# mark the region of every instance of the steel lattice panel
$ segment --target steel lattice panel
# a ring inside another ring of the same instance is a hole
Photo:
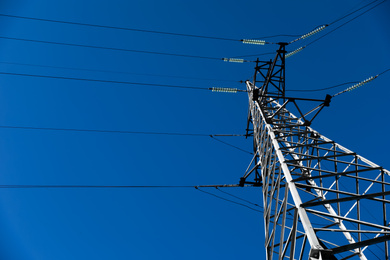
[[[264,213],[267,255],[267,259],[306,259],[309,255],[315,259],[342,259],[346,258],[357,259],[370,259],[375,256],[384,259],[387,255],[387,241],[390,234],[390,228],[386,217],[389,203],[386,196],[390,194],[390,181],[389,172],[373,163],[316,132],[292,114],[283,106],[278,103],[281,99],[264,97],[254,101],[252,94],[256,87],[247,81],[255,147],[257,165],[261,172],[263,187]]]

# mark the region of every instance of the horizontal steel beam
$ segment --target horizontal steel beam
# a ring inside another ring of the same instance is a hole
[[[332,249],[334,255],[335,254],[336,254],[351,250],[353,249],[362,247],[367,246],[378,243],[388,241],[390,240],[390,235],[386,235],[375,238],[366,240],[343,246],[341,246]]]
[[[301,204],[301,208],[302,207],[306,208],[309,207],[321,205],[335,203],[350,201],[354,200],[358,201],[362,199],[369,199],[374,198],[380,196],[390,195],[390,191],[386,191],[388,192],[382,192],[369,194],[361,195],[358,194],[353,196],[340,198],[336,199],[329,199],[321,201],[313,202],[308,202]],[[386,203],[390,203],[390,201],[385,200],[381,200],[381,201]]]

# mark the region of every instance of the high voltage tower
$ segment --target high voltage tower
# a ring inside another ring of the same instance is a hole
[[[380,74],[354,85],[332,96],[328,95],[322,100],[287,96],[285,81],[285,59],[301,51],[310,45],[387,1],[388,0],[374,0],[330,23],[322,26],[288,43],[283,42],[277,43],[254,39],[234,39],[111,26],[1,14],[4,17],[72,25],[129,31],[239,42],[258,45],[275,44],[279,46],[274,58],[268,61],[257,60],[253,80],[246,82],[249,104],[246,132],[245,137],[253,137],[253,156],[246,171],[238,184],[228,185],[203,185],[194,187],[219,187],[256,186],[262,188],[263,195],[266,259],[321,260],[350,259],[389,259],[390,222],[388,218],[390,187],[390,172],[324,136],[310,127],[312,122],[325,107],[329,106],[332,98],[370,82]],[[84,48],[212,60],[220,60],[237,63],[252,62],[239,57],[225,58],[121,48],[1,36],[0,39]],[[0,71],[0,75],[7,75],[116,84],[188,89],[211,90],[218,92],[246,92],[235,88],[214,88],[108,80],[29,74]],[[0,128],[132,134],[198,136],[210,137],[218,141],[215,137],[225,135],[216,135],[189,133],[150,132],[29,127],[0,125]],[[69,185],[0,185],[1,188],[191,188],[195,186]],[[285,49],[288,44],[303,40],[358,12],[360,13],[313,41],[287,54]],[[63,69],[132,74],[136,73],[71,68],[66,67],[27,64],[1,61],[0,63]],[[180,76],[138,74],[142,75],[187,78]],[[264,38],[278,37],[283,35],[275,35]],[[312,105],[313,109],[306,109]]]
[[[266,259],[308,259],[312,260],[323,259],[371,259],[376,256],[380,259],[389,259],[388,241],[390,237],[390,223],[387,215],[390,201],[386,196],[390,195],[390,172],[324,136],[310,127],[312,121],[325,106],[329,106],[332,97],[328,95],[322,100],[286,97],[285,80],[286,43],[279,43],[279,48],[274,59],[266,62],[257,61],[253,81],[246,81],[249,100],[247,136],[253,136],[254,156],[240,182],[241,187],[247,184],[262,186],[263,195]],[[306,112],[303,102],[315,103],[314,108]]]

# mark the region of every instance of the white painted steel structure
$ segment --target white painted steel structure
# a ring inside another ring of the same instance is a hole
[[[255,183],[263,186],[264,219],[267,259],[388,259],[388,241],[390,237],[390,229],[388,215],[390,188],[390,172],[320,134],[309,126],[312,120],[308,120],[308,116],[316,110],[319,112],[323,107],[329,105],[330,100],[321,101],[320,105],[305,115],[297,104],[302,100],[307,102],[308,99],[289,98],[285,96],[284,85],[284,59],[286,55],[282,44],[274,60],[269,62],[257,63],[254,81],[246,83],[249,98],[248,135],[253,135],[255,154],[240,184],[249,183],[249,175],[255,175]],[[291,108],[298,112],[299,118],[291,113]],[[249,129],[250,123],[254,129]],[[309,100],[316,102],[320,100]]]

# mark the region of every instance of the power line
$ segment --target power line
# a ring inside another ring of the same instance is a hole
[[[283,36],[300,37],[288,43],[290,44],[303,39],[307,38],[323,30],[327,27],[351,15],[379,1],[380,0],[376,0],[366,5],[337,19],[330,23],[317,28],[304,35],[285,35]],[[308,44],[298,49],[301,50],[322,38],[336,30],[352,21],[362,15],[374,8],[388,0],[384,0],[384,1],[360,14],[356,17],[348,21],[331,31],[327,33]],[[272,53],[266,53],[262,54],[258,54],[252,55],[239,56],[242,57],[248,57],[265,55],[270,54],[274,54]],[[276,35],[274,36],[270,36],[267,38],[277,37],[283,35]]]
[[[301,89],[286,90],[286,91],[299,92],[314,92],[326,90],[332,89],[341,86],[349,84],[355,84],[360,82],[358,81],[354,81],[352,82],[347,82],[336,85],[331,87],[316,89],[311,89],[307,90]],[[390,69],[388,69],[376,75],[376,77],[380,77],[379,76],[384,74],[390,71]]]
[[[216,188],[217,190],[223,193],[235,198],[248,203],[252,205],[263,209],[263,207],[257,204],[245,199],[241,198],[237,196],[224,191],[223,191],[217,187]]]
[[[381,75],[382,75],[387,72],[390,71],[390,69],[387,69],[379,74],[370,77],[352,86],[348,87],[348,88],[333,95],[332,97],[334,97],[342,94],[356,89],[374,80]]]
[[[307,90],[299,89],[287,90],[285,91],[300,92],[314,92],[326,90],[336,88],[340,86],[347,85],[347,84],[351,84],[358,83],[358,81],[353,81],[355,82],[348,82],[340,84],[330,87],[318,89],[311,89]]]
[[[250,201],[246,200],[234,195],[227,192],[221,190],[216,186],[215,188],[221,192],[238,199],[248,203],[257,207],[261,209],[262,210],[258,210],[247,205],[237,202],[227,199],[217,195],[210,192],[207,192],[203,190],[202,190],[198,188],[203,186],[196,186],[195,188],[200,191],[205,193],[223,200],[249,208],[249,209],[263,213],[263,207],[257,204]],[[286,217],[287,219],[292,220],[294,219],[287,217]],[[293,215],[289,212],[287,213],[291,216]],[[315,223],[311,223],[314,224],[319,225],[321,224]],[[204,186],[202,187],[206,187],[208,186]],[[279,204],[281,205],[280,201]]]
[[[284,37],[298,37],[302,35],[298,35],[282,34],[278,34],[280,35],[276,35],[261,37],[251,38],[254,39],[265,39],[269,38]]]
[[[12,188],[16,189],[18,188],[22,189],[27,188],[197,188],[195,189],[204,188],[212,188],[221,187],[228,188],[226,187],[234,188],[238,187],[242,188],[241,186],[235,185],[38,185],[34,184],[30,185],[26,184],[18,184],[14,185],[11,184],[7,185],[0,185],[0,188]],[[244,187],[248,187],[246,184]]]
[[[231,57],[234,58],[242,58],[247,57],[262,56],[266,55],[275,54],[275,52],[267,52],[269,53],[265,53],[250,55],[244,55]]]
[[[183,136],[197,136],[201,137],[220,136],[243,136],[245,135],[233,134],[213,134],[215,135],[196,133],[188,133],[166,132],[159,132],[137,131],[131,131],[113,130],[109,130],[87,129],[65,128],[40,127],[20,126],[0,125],[0,128],[9,129],[15,129],[36,130],[59,131],[83,132],[109,133],[130,134],[155,135],[160,135]]]
[[[106,70],[92,69],[80,68],[66,67],[58,66],[44,65],[34,64],[24,63],[10,62],[0,61],[0,64],[18,65],[27,66],[46,68],[62,69],[69,70],[81,71],[98,72],[108,73],[123,74],[133,75],[144,76],[152,76],[159,77],[178,78],[185,79],[200,80],[217,81],[230,82],[240,82],[240,81],[224,79],[206,78],[193,77],[183,76],[165,75],[161,74],[137,73],[120,71]]]
[[[357,12],[379,1],[380,0],[376,0],[352,12],[350,12],[340,18],[339,18],[328,24],[323,25],[320,27],[310,32],[291,42],[290,43],[296,42],[296,41],[307,38],[323,30],[327,27],[332,25],[345,18],[352,15]],[[364,11],[363,13],[352,19],[346,22],[338,27],[315,40],[312,42],[314,42],[324,37],[334,31],[347,24],[365,13]],[[310,45],[312,43],[309,43],[309,44],[301,48],[304,48]],[[367,10],[365,11],[367,12],[371,10],[371,9]]]
[[[342,27],[347,24],[358,18],[368,12],[387,1],[388,0],[385,0],[361,13],[355,17],[345,22],[334,29],[325,34],[318,38],[294,51],[287,54],[286,57],[288,57],[300,51],[314,43],[323,38]],[[304,35],[299,38],[295,40],[290,42],[291,43],[295,42],[299,40],[307,38],[321,31],[327,27],[351,15],[379,1],[380,0],[376,0],[372,2],[348,14],[341,17],[341,18],[337,19],[329,24],[324,25],[321,27]]]
[[[306,38],[311,35],[315,34],[316,31],[320,31],[326,27],[331,25],[355,13],[379,1],[380,0],[376,0],[352,12],[337,19],[329,24],[325,25],[324,25],[316,30],[309,32],[311,33],[306,34],[295,40],[290,42],[291,43],[298,41],[300,39]],[[370,11],[381,4],[387,1],[388,0],[385,0],[367,10],[355,17],[351,19],[325,34],[306,45],[300,48],[301,49],[305,48],[310,45],[326,36],[345,25],[361,16]],[[270,54],[274,54],[272,53],[262,53],[264,54],[259,54],[251,55],[239,56],[242,57],[248,57],[265,55]]]
[[[376,2],[380,1],[379,0],[375,0],[375,1],[369,3],[358,9],[343,16],[337,19],[330,23],[328,24],[331,25],[349,16],[350,16],[355,13],[375,3]],[[362,2],[364,2],[363,0]],[[359,4],[360,6],[360,3]]]
[[[164,188],[162,189],[171,188],[194,188],[199,191],[213,196],[218,198],[238,205],[243,206],[257,212],[263,213],[263,211],[251,207],[242,203],[236,202],[222,197],[206,191],[199,189],[202,185],[198,186],[184,185],[0,185],[0,189],[108,189],[142,189],[159,188],[157,189]],[[206,186],[203,188],[207,188],[207,184]]]
[[[378,76],[382,76],[381,75],[386,73],[390,71],[390,69],[388,69],[378,74]]]
[[[104,80],[96,79],[76,78],[70,77],[54,76],[46,75],[28,74],[18,73],[4,72],[0,72],[0,75],[25,76],[23,77],[27,77],[46,78],[53,79],[70,80],[81,81],[94,82],[109,83],[114,84],[135,85],[146,86],[155,87],[176,88],[187,89],[204,90],[208,90],[209,92],[209,88],[199,87],[184,86],[174,85],[161,84],[147,83],[134,82],[122,81]]]
[[[210,192],[209,192],[199,189],[199,187],[195,187],[197,190],[207,194],[215,197],[229,202],[232,203],[242,206],[257,212],[263,213],[263,211],[261,210],[256,209],[242,203],[241,203],[228,199],[222,197],[217,195]]]
[[[355,17],[345,22],[334,29],[325,34],[309,43],[304,47],[306,47],[314,43],[330,34],[335,31],[347,24],[351,22],[365,14],[373,9],[387,1],[388,0],[383,0],[383,1],[376,5],[372,7],[361,13]],[[375,0],[374,2],[376,2]]]
[[[249,152],[243,149],[228,143],[224,141],[220,140],[216,138],[215,137],[214,135],[210,135],[211,138],[217,141],[229,146],[241,151],[252,155],[254,154],[251,152]]]
[[[159,189],[184,188],[194,188],[199,191],[213,196],[218,198],[247,208],[257,212],[263,213],[263,211],[251,207],[242,203],[236,202],[222,197],[206,191],[199,189],[203,185],[198,186],[186,185],[0,185],[0,189],[146,189],[155,188]],[[206,184],[203,188],[207,188]],[[255,204],[256,205],[261,208],[262,207]]]
[[[0,189],[31,189],[52,188],[59,189],[66,188],[64,189],[71,188],[117,188],[121,189],[140,188],[193,188],[197,186],[181,185],[176,186],[174,185],[155,185],[157,186],[149,185],[0,185]]]
[[[0,185],[0,188],[6,189],[7,188],[19,189],[32,188],[87,188],[193,188],[197,189],[202,188],[212,188],[221,187],[228,188],[226,187],[234,188],[238,187],[242,188],[242,186],[232,184],[216,185],[61,185],[51,185],[21,184],[10,184],[6,185]],[[246,187],[250,187],[247,185],[243,186]]]
[[[31,42],[49,44],[66,46],[79,47],[97,49],[111,50],[118,51],[130,52],[139,53],[149,54],[160,55],[174,56],[178,57],[195,58],[203,59],[216,60],[223,60],[220,58],[210,57],[193,55],[179,54],[169,53],[163,52],[147,51],[141,50],[127,49],[121,48],[107,47],[91,45],[78,44],[70,43],[56,42],[50,41],[36,40],[23,38],[19,38],[0,36],[0,39],[14,40],[19,41]]]
[[[87,23],[75,22],[59,20],[39,18],[33,17],[21,16],[6,14],[0,14],[0,16],[14,18],[39,21],[55,23],[83,26],[101,28],[121,30],[130,31],[142,32],[147,33],[162,34],[167,35],[198,38],[218,40],[231,41],[235,41],[239,42],[240,40],[236,39],[220,37],[208,36],[189,34],[169,32],[153,30],[140,29],[136,28],[121,27],[115,26],[102,25]]]
[[[243,136],[245,135],[233,134],[217,134],[213,135],[209,134],[191,133],[185,133],[163,132],[156,132],[136,131],[132,131],[112,130],[108,130],[86,129],[63,128],[36,127],[22,126],[14,126],[0,125],[0,128],[7,129],[16,129],[35,130],[58,131],[84,132],[106,133],[129,134],[155,135],[181,136],[193,136],[204,137],[208,136],[217,141],[246,153],[254,154],[245,150],[221,140],[214,137],[217,136],[231,136],[229,137],[236,136]]]
[[[56,23],[65,24],[84,26],[91,27],[111,29],[130,31],[143,32],[148,33],[163,34],[167,35],[178,36],[198,38],[218,40],[233,41],[241,42],[241,39],[237,39],[222,37],[209,36],[190,34],[179,33],[151,30],[142,29],[125,27],[102,25],[87,23],[75,22],[60,20],[49,19],[33,17],[22,16],[6,14],[0,14],[0,16],[12,18],[22,19]],[[281,34],[277,34],[279,35],[274,35],[257,38],[252,39],[263,39],[281,37],[297,37],[301,35]]]

